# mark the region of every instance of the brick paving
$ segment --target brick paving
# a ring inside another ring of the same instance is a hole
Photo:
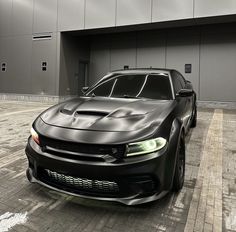
[[[135,231],[141,232],[158,231],[216,231],[215,227],[218,231],[236,231],[236,138],[235,134],[236,128],[236,110],[226,110],[200,109],[198,116],[198,126],[189,133],[186,139],[186,179],[184,187],[179,194],[169,194],[161,200],[143,205],[133,206],[127,206],[116,203],[90,200],[69,196],[52,191],[38,185],[28,183],[25,174],[27,162],[24,150],[32,120],[48,105],[40,103],[33,103],[0,101],[0,222],[0,232],[7,231],[90,231],[98,232]],[[191,215],[194,210],[195,214]]]
[[[186,225],[185,230],[186,232],[195,231],[209,231],[222,232],[222,130],[223,114],[222,110],[216,110],[213,116],[207,135],[203,149],[202,154],[200,165],[192,199],[191,202]]]

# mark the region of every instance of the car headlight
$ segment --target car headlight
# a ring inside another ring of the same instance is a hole
[[[162,138],[163,137],[159,137],[157,138],[148,140],[135,143],[132,143],[128,144],[127,155],[125,156],[129,157],[132,156],[141,155],[149,153],[155,152],[162,149],[166,144],[167,143],[166,139]]]
[[[32,138],[39,146],[40,144],[39,136],[38,133],[34,130],[33,126],[30,131],[32,136]]]

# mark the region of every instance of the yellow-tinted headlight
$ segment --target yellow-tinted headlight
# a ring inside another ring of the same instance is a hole
[[[132,156],[141,155],[154,152],[160,150],[164,147],[165,147],[166,143],[167,143],[166,139],[162,138],[163,137],[158,137],[158,138],[147,140],[135,143],[132,143],[128,144],[127,157]]]

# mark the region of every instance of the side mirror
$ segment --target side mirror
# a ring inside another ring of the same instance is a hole
[[[89,88],[90,87],[82,87],[82,91],[81,89],[82,93],[86,93]]]
[[[191,97],[193,94],[194,93],[192,89],[181,89],[176,95],[176,97]]]

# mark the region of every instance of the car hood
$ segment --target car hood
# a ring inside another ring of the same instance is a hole
[[[116,132],[134,131],[153,126],[158,126],[170,112],[173,108],[174,104],[174,100],[158,100],[117,98],[95,97],[79,97],[57,105],[47,110],[39,117],[47,124],[59,127],[81,130]]]

